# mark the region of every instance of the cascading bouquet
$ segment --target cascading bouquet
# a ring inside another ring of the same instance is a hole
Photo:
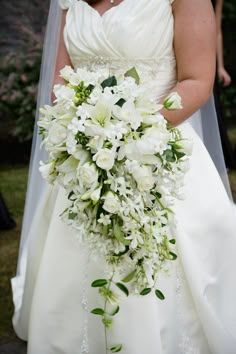
[[[176,93],[171,93],[162,104],[155,103],[146,87],[141,84],[135,67],[120,76],[110,76],[107,70],[103,69],[93,72],[82,69],[75,70],[67,66],[60,73],[66,85],[54,85],[54,92],[56,97],[54,106],[47,105],[40,109],[40,118],[38,123],[45,147],[49,154],[49,161],[41,164],[40,171],[49,183],[58,183],[66,190],[68,198],[68,206],[62,215],[63,219],[77,231],[78,238],[89,249],[91,256],[99,257],[105,265],[106,275],[93,281],[92,287],[97,287],[104,300],[104,308],[94,308],[91,313],[102,316],[105,332],[112,325],[113,317],[119,310],[119,292],[145,295],[153,291],[159,299],[164,299],[164,294],[156,286],[156,280],[159,272],[167,269],[168,262],[177,259],[174,252],[175,236],[175,218],[171,208],[176,199],[181,197],[181,191],[191,152],[191,142],[183,138],[180,131],[169,124],[159,111],[164,107],[168,109],[182,109],[180,96]],[[109,347],[106,341],[106,351],[117,352],[121,351],[122,343]]]

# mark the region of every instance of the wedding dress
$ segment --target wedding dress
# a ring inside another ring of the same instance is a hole
[[[117,314],[113,327],[108,331],[108,343],[123,343],[123,354],[236,354],[236,313],[235,309],[236,287],[233,274],[236,268],[236,225],[235,212],[213,163],[201,140],[195,132],[187,120],[179,126],[184,136],[192,140],[194,144],[190,170],[186,176],[185,199],[177,202],[174,208],[178,222],[177,227],[177,260],[171,263],[170,275],[161,275],[158,280],[158,288],[162,290],[166,299],[161,301],[151,294],[144,297],[132,296],[122,299],[121,311]],[[12,281],[15,312],[13,321],[15,330],[19,337],[28,341],[28,354],[105,354],[104,332],[100,317],[91,314],[90,310],[99,305],[101,300],[97,292],[90,285],[92,281],[103,274],[103,263],[89,260],[86,250],[79,246],[73,231],[61,221],[60,215],[66,204],[66,197],[63,189],[53,186],[48,186],[39,205],[30,230],[32,236],[27,251],[27,260],[24,273],[17,276]],[[173,47],[173,14],[170,0],[125,0],[101,15],[86,2],[73,0],[61,0],[60,4],[64,9],[68,9],[64,35],[65,43],[74,67],[83,66],[94,70],[101,67],[108,67],[111,73],[117,73],[135,66],[144,82],[157,100],[176,85],[176,65]]]

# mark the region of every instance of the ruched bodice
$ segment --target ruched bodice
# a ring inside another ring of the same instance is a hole
[[[138,70],[142,80],[147,82],[155,98],[157,99],[170,90],[176,84],[176,71],[175,58],[173,48],[173,18],[171,4],[171,0],[143,0],[134,2],[133,0],[124,0],[119,4],[111,8],[101,15],[85,1],[69,0],[60,0],[61,7],[68,10],[64,32],[64,38],[66,47],[74,67],[82,67],[86,66],[90,69],[96,69],[99,67],[108,67],[112,72],[123,71],[133,66]]]

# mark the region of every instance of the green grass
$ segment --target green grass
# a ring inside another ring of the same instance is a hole
[[[11,323],[13,308],[11,297],[10,279],[15,275],[19,242],[25,196],[26,186],[27,181],[28,167],[24,166],[7,166],[1,167],[0,176],[0,190],[3,195],[9,209],[17,224],[16,228],[6,231],[1,231],[0,234],[0,306],[0,338],[13,337],[14,333]]]

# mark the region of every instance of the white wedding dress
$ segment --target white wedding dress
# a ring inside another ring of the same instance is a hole
[[[163,302],[150,294],[145,297],[132,296],[122,299],[121,310],[115,317],[114,325],[108,332],[108,342],[112,344],[121,342],[124,346],[122,353],[129,354],[236,354],[236,313],[235,309],[236,289],[234,274],[236,266],[236,221],[234,208],[226,193],[220,178],[202,142],[187,120],[179,126],[185,136],[193,140],[194,145],[190,171],[186,177],[185,199],[175,204],[175,211],[178,222],[177,244],[178,258],[172,265],[170,276],[162,275],[158,280],[158,288],[162,290],[166,297]],[[60,216],[66,205],[65,192],[57,187],[48,186],[35,215],[30,232],[30,242],[25,257],[25,270],[12,280],[13,296],[15,305],[14,326],[19,337],[28,341],[28,354],[105,354],[104,332],[100,316],[90,315],[90,310],[98,306],[101,301],[96,289],[90,288],[91,281],[104,274],[102,263],[89,260],[85,251],[78,244],[74,233],[61,221]],[[74,67],[83,66],[93,69],[106,66],[115,73],[135,66],[156,100],[173,88],[176,82],[176,66],[173,48],[173,20],[171,0],[125,0],[102,15],[85,2],[73,0],[60,0],[61,6],[68,10],[64,35],[66,46]]]

